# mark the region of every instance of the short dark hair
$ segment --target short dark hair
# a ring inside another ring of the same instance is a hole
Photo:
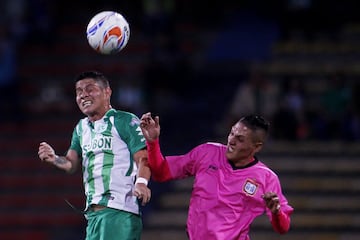
[[[258,130],[262,130],[267,135],[268,131],[269,133],[270,124],[266,119],[261,116],[257,115],[248,115],[244,117],[243,117],[238,121],[244,124],[244,125],[254,131]]]
[[[108,80],[103,73],[96,71],[86,71],[81,73],[75,78],[75,82],[77,82],[84,79],[88,78],[92,78],[93,79],[97,82],[99,83],[104,87],[110,87],[109,81]]]

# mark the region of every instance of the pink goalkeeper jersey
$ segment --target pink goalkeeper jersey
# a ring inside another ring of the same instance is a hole
[[[226,158],[225,154],[226,150],[226,146],[218,143],[207,143],[198,146],[185,155],[177,156],[166,156],[173,179],[180,179],[189,176],[195,176],[191,197],[187,222],[187,229],[190,240],[247,240],[250,226],[254,219],[265,212],[271,221],[271,212],[266,208],[265,203],[261,196],[267,192],[274,192],[278,194],[280,200],[282,212],[292,212],[293,208],[288,203],[282,192],[279,180],[276,174],[265,165],[257,160],[251,165],[245,168],[234,170]]]

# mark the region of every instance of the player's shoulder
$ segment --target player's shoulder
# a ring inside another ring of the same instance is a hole
[[[210,147],[218,148],[222,148],[226,146],[225,145],[221,143],[217,142],[207,142],[203,144],[206,145]]]
[[[138,118],[135,114],[130,112],[121,110],[112,109],[110,110],[105,114],[109,117],[113,117],[112,116],[119,119],[127,119]]]
[[[277,178],[277,175],[274,170],[271,169],[268,165],[263,162],[258,158],[256,156],[256,158],[258,162],[256,165],[256,167],[260,170],[264,172],[266,172],[270,175],[276,176]]]
[[[206,142],[201,144],[197,147],[208,150],[209,151],[213,150],[214,151],[224,150],[227,147],[223,144],[218,142]]]
[[[126,117],[131,116],[135,116],[135,114],[127,111],[115,109],[111,109],[105,114],[108,116]]]
[[[126,111],[120,110],[111,109],[107,114],[108,117],[114,117],[114,118],[122,123],[128,123],[132,126],[139,125],[140,123],[140,119],[134,113]]]

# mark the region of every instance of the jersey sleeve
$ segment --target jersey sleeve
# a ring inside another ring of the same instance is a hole
[[[81,131],[81,120],[74,129],[72,135],[71,143],[69,149],[75,150],[77,152],[78,156],[82,156],[82,151],[80,141],[80,136],[79,132]]]
[[[185,154],[176,156],[165,156],[169,166],[173,179],[180,179],[191,176],[194,176],[200,167],[203,165],[202,162],[207,160],[207,156],[211,155],[212,151],[208,144],[201,144],[192,149]]]
[[[172,179],[171,172],[170,174],[169,166],[167,162],[163,156],[161,152],[159,143],[159,139],[157,139],[153,142],[146,142],[148,153],[148,161],[151,171],[152,175],[152,179],[159,182],[164,182]]]
[[[271,174],[268,179],[267,186],[265,190],[265,192],[274,192],[278,195],[280,202],[281,210],[286,213],[290,213],[290,215],[293,211],[293,209],[288,203],[288,201],[284,195],[282,191],[282,189],[279,178],[278,177],[275,173],[271,172]],[[271,219],[271,214],[270,210],[267,210],[267,214]]]
[[[290,227],[290,216],[292,212],[284,212],[280,210],[277,214],[272,214],[272,216],[271,223],[274,230],[275,231],[281,234],[287,233]]]
[[[138,117],[132,113],[122,112],[123,114],[121,115],[119,114],[115,116],[114,123],[117,131],[120,136],[127,144],[130,152],[133,154],[142,149],[146,148],[145,138],[144,137],[141,130],[140,125],[140,121]]]
[[[280,213],[278,214],[272,214],[270,210],[266,208],[266,213],[275,231],[282,234],[288,231],[290,224],[290,216],[292,213],[294,209],[288,204],[288,201],[284,195],[281,186],[280,181],[278,177],[275,173],[271,172],[270,171],[270,176],[268,179],[267,187],[264,192],[274,192],[278,195],[280,203]]]
[[[160,150],[159,139],[155,140],[157,141],[151,142],[147,142],[147,147],[149,155],[149,164],[152,171],[153,180],[157,181],[162,182],[174,179],[181,179],[186,177],[195,175],[196,170],[195,169],[196,162],[201,161],[202,157],[202,145],[196,147],[187,153],[182,155],[178,155],[168,156],[164,157]]]

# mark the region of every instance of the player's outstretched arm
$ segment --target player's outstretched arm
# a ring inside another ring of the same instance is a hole
[[[168,163],[162,154],[160,149],[159,140],[160,130],[159,117],[152,118],[151,113],[149,112],[142,115],[140,126],[142,131],[145,138],[148,152],[148,161],[151,171],[152,177],[155,181],[162,182],[172,179]]]

